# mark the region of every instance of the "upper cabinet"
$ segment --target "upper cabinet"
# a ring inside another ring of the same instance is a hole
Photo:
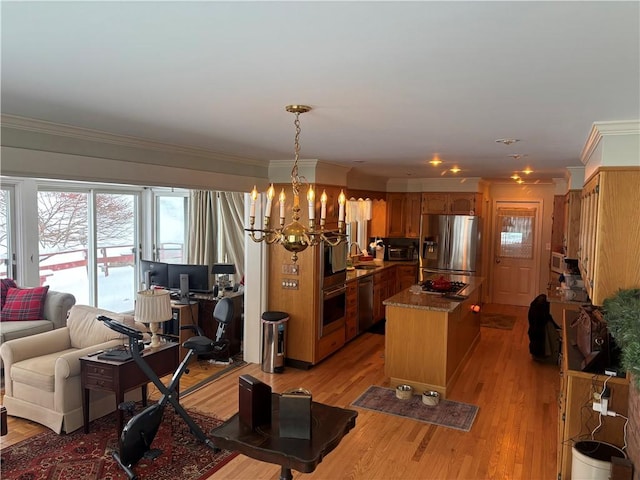
[[[387,193],[387,213],[386,217],[387,221],[387,237],[417,238],[419,234],[422,193]]]
[[[577,253],[579,242],[581,203],[581,190],[570,190],[565,197],[564,230],[564,249],[566,257],[574,259],[577,258]]]
[[[422,194],[422,214],[444,214],[467,215],[481,216],[482,195],[478,193],[467,192],[447,193],[426,192]]]
[[[637,211],[640,200],[640,169],[599,170],[584,186],[581,196],[581,204],[579,245],[577,253],[581,275],[590,298],[594,305],[602,305],[605,299],[612,296],[620,289],[640,288],[640,256],[638,250],[640,235],[640,216]]]

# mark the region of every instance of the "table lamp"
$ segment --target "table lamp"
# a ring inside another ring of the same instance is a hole
[[[217,281],[219,288],[221,295],[225,289],[225,287],[230,286],[229,275],[236,274],[235,265],[230,263],[215,263],[212,268],[212,274],[218,275],[218,279]]]
[[[170,291],[162,289],[151,289],[138,292],[135,307],[135,320],[142,323],[148,323],[152,335],[150,347],[154,348],[161,345],[160,338],[158,334],[160,330],[160,324],[172,318],[172,314],[170,298]]]

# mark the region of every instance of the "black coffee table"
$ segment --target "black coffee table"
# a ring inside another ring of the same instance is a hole
[[[356,411],[335,407],[316,402],[311,402],[311,440],[279,437],[279,394],[273,393],[272,398],[272,423],[253,430],[239,421],[239,413],[233,416],[223,424],[210,432],[211,438],[217,447],[241,453],[249,457],[266,462],[281,465],[281,480],[292,480],[291,470],[307,473],[313,472],[322,459],[337,446],[341,440],[355,425],[355,421],[358,414]]]

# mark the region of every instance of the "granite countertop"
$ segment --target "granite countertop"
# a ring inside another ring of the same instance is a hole
[[[348,283],[348,281],[352,281],[364,276],[371,275],[384,269],[387,268],[398,265],[417,266],[417,262],[399,261],[391,261],[377,262],[371,261],[373,262],[365,262],[365,266],[374,268],[359,269],[355,268],[352,270],[347,269],[347,275],[346,279]]]
[[[463,300],[455,300],[446,298],[439,294],[435,294],[422,292],[416,293],[412,293],[410,287],[387,299],[382,303],[386,305],[435,311],[452,312]],[[469,284],[459,293],[462,295],[469,295],[482,284],[484,278],[470,276],[447,274],[434,274],[427,277],[427,279],[436,279],[442,276],[451,281],[459,281]]]

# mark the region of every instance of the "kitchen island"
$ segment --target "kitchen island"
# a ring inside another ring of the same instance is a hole
[[[383,301],[386,308],[385,344],[385,374],[389,376],[392,388],[402,383],[410,385],[419,393],[428,390],[438,391],[442,397],[446,397],[467,359],[480,339],[480,314],[472,311],[471,306],[480,304],[482,278],[457,275],[444,275],[447,280],[467,283],[466,287],[459,293],[468,298],[455,300],[447,298],[439,294],[413,293],[410,287]],[[435,274],[431,279],[441,277]]]

